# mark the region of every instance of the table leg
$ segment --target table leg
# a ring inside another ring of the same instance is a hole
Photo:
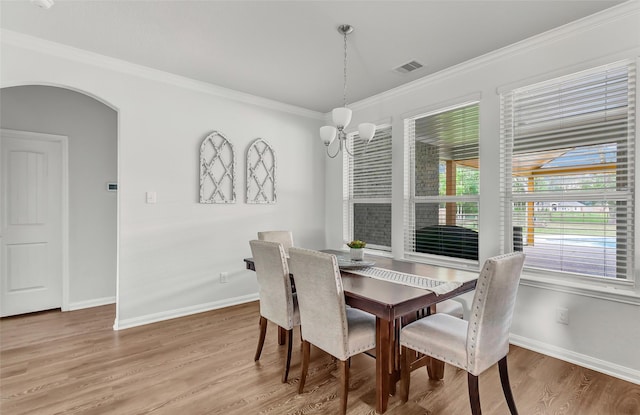
[[[390,359],[393,357],[389,346],[393,327],[393,322],[376,317],[376,411],[383,414],[387,409],[389,394],[389,369],[394,362]]]
[[[284,345],[286,340],[287,330],[279,326],[278,327],[278,344],[280,345]]]
[[[400,378],[400,338],[401,318],[396,319],[391,328],[391,333],[389,347],[391,351],[389,371],[390,379],[389,394],[393,396],[396,394],[396,387],[397,383]]]

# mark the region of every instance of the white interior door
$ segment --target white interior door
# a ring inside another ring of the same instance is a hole
[[[22,133],[18,139],[14,135],[3,132],[0,136],[1,167],[0,172],[0,210],[1,222],[0,233],[1,245],[0,268],[0,316],[6,316],[62,307],[63,252],[62,247],[62,145],[60,141],[42,139],[43,135]]]

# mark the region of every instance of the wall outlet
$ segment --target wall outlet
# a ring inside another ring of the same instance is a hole
[[[146,203],[149,204],[155,204],[157,201],[157,195],[155,191],[147,191],[146,194]]]
[[[220,282],[223,283],[227,283],[228,281],[228,272],[221,272],[220,275]]]
[[[557,309],[556,307],[556,319],[557,323],[568,325],[569,323],[569,310],[566,308],[562,307],[558,307]]]

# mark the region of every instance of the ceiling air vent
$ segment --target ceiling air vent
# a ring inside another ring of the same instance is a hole
[[[402,73],[408,73],[423,67],[424,66],[420,63],[414,60],[411,61],[400,66],[394,69],[396,71]]]

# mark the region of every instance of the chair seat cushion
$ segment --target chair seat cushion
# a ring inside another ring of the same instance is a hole
[[[436,304],[436,312],[439,313],[447,314],[460,319],[464,318],[464,310],[462,305],[460,302],[453,300],[446,300]]]
[[[431,356],[465,370],[467,370],[467,363],[466,340],[467,336],[468,322],[459,318],[446,314],[436,313],[436,314],[426,317],[411,323],[402,329],[400,337],[400,344],[418,352]]]
[[[376,329],[375,316],[358,309],[352,308],[346,308],[347,321],[348,325],[348,357],[375,348],[376,342]]]

